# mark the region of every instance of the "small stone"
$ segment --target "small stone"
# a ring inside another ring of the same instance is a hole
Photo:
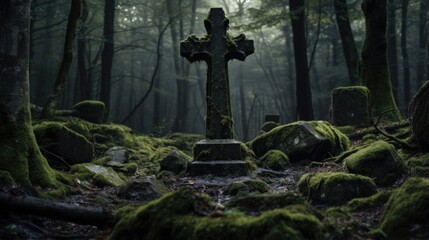
[[[87,163],[84,164],[78,164],[73,166],[71,170],[71,172],[82,174],[88,176],[92,179],[94,184],[100,187],[110,186],[115,187],[122,186],[125,182],[113,169],[105,167],[98,165]]]
[[[160,170],[163,171],[169,171],[178,174],[187,170],[188,164],[191,160],[191,158],[182,152],[178,150],[173,150],[165,157],[161,160],[160,165]]]
[[[164,185],[164,183],[153,176],[147,176],[142,178],[136,179],[130,182],[126,185],[122,187],[119,191],[117,195],[122,198],[129,200],[136,201],[148,201],[156,199],[160,197],[166,193],[171,191]]]
[[[312,173],[306,174],[299,180],[297,188],[299,192],[309,199],[312,202],[317,204],[340,205],[345,203],[355,198],[367,197],[375,193],[376,193],[376,186],[372,180],[368,177],[355,174],[335,172],[325,172],[321,173]]]
[[[128,158],[128,149],[122,146],[115,146],[106,151],[105,155],[110,158],[111,161],[119,163],[123,163],[127,162]]]
[[[404,167],[397,154],[394,146],[384,141],[377,141],[352,154],[344,159],[344,163],[348,171],[349,172],[359,174],[373,178],[376,184],[382,186],[386,186],[392,184],[400,177],[404,171]]]

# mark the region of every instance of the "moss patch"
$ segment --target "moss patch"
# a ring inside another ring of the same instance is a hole
[[[95,184],[100,187],[110,186],[117,187],[123,185],[125,182],[121,176],[116,173],[113,169],[104,167],[99,165],[91,164],[85,163],[87,164],[76,164],[71,168],[71,172],[78,173],[78,177],[85,179],[92,179]]]
[[[363,198],[357,198],[353,199],[347,203],[346,208],[352,211],[368,210],[369,209],[382,206],[386,203],[393,192],[392,190],[383,190],[371,196]]]
[[[263,181],[259,180],[247,180],[245,181],[235,182],[230,184],[225,190],[225,194],[235,196],[243,196],[248,195],[252,193],[263,193],[271,191],[268,185],[268,184]]]
[[[404,171],[404,167],[397,154],[394,146],[384,141],[377,141],[361,149],[345,158],[344,161],[346,167],[349,172],[359,174],[373,178],[378,185],[385,186],[393,183],[401,176]]]
[[[402,186],[395,191],[390,198],[386,206],[384,214],[381,221],[380,228],[382,229],[389,239],[425,239],[429,237],[429,232],[426,230],[429,229],[429,179],[423,178],[411,178],[402,184]]]
[[[6,171],[1,171],[0,169],[0,186],[14,186],[16,184],[10,173]]]
[[[299,180],[297,188],[299,192],[305,196],[311,201],[318,204],[339,205],[343,204],[354,198],[362,197],[366,197],[376,193],[376,187],[373,181],[369,178],[361,175],[344,173],[324,172],[326,173],[312,173],[306,174]]]
[[[206,239],[308,239],[321,239],[323,227],[317,217],[306,213],[295,212],[284,209],[278,209],[265,212],[258,216],[246,216],[237,212],[226,212],[217,217],[202,216],[200,212],[209,212],[214,209],[209,199],[205,196],[198,195],[187,189],[183,189],[175,193],[165,195],[161,198],[141,207],[135,208],[129,207],[119,210],[118,218],[119,220],[112,232],[111,239]]]
[[[289,159],[287,155],[282,152],[278,150],[270,150],[260,158],[256,161],[256,163],[259,167],[266,168],[274,170],[279,171],[285,170],[290,163],[289,164]]]

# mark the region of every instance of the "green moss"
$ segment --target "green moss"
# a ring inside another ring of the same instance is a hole
[[[365,143],[372,143],[378,140],[377,137],[377,135],[373,134],[367,134],[363,136],[362,139]]]
[[[391,196],[387,204],[379,227],[386,233],[388,239],[425,239],[429,237],[427,229],[429,229],[429,179],[423,178],[410,178],[405,182]]]
[[[410,158],[406,161],[406,165],[409,167],[418,167],[416,166],[423,167],[429,167],[429,153],[425,153],[420,155],[414,156]]]
[[[354,133],[356,129],[354,128],[356,127],[350,126],[336,126],[336,129],[340,131],[341,133],[345,134],[349,134]]]
[[[237,212],[227,212],[216,217],[201,216],[200,212],[209,212],[213,207],[210,201],[207,197],[195,194],[190,189],[183,189],[175,193],[167,194],[159,199],[137,208],[133,208],[127,207],[119,210],[118,218],[119,220],[112,232],[111,239],[183,239],[261,239],[321,239],[322,226],[318,218],[310,214],[290,211],[286,209],[278,209],[265,212],[258,216],[246,216]]]
[[[124,177],[117,173],[112,169],[98,165],[87,163],[83,164],[77,164],[72,166],[71,171],[73,173],[77,173],[79,178],[84,179],[92,179],[94,183],[98,186],[102,187],[107,186],[112,186],[116,187],[125,184]]]
[[[357,198],[353,199],[347,203],[346,208],[352,211],[356,211],[365,210],[373,208],[382,206],[386,203],[393,192],[392,190],[383,190],[371,196],[363,198]]]
[[[279,150],[285,153],[289,157],[292,162],[303,160],[315,161],[319,161],[329,157],[335,156],[348,149],[349,147],[349,139],[329,123],[321,121],[313,121],[309,122],[297,122],[280,126],[270,131],[259,136],[252,141],[252,149],[257,156],[261,157],[270,150]]]
[[[8,171],[4,171],[0,170],[0,186],[14,186],[16,184],[12,176],[11,175]]]
[[[300,178],[297,187],[298,191],[314,203],[333,205],[341,205],[354,198],[362,197],[366,197],[376,193],[376,187],[373,181],[369,178],[361,175],[336,172],[326,172],[322,173],[312,173],[306,174]]]
[[[378,185],[385,186],[393,183],[401,176],[404,171],[404,167],[397,154],[394,146],[384,141],[377,141],[353,153],[345,158],[344,161],[346,167],[349,172],[359,174],[373,178]]]
[[[429,178],[429,167],[425,167],[417,166],[415,167],[411,167],[410,171],[410,175],[414,177],[424,177]]]
[[[268,184],[263,181],[259,180],[244,180],[246,181],[235,182],[230,184],[225,190],[225,194],[235,196],[244,196],[253,193],[262,193],[271,191],[268,185]]]
[[[263,168],[266,168],[274,170],[279,171],[285,170],[289,164],[289,159],[287,155],[282,152],[278,150],[270,150],[264,155],[259,159],[256,162],[257,165]]]
[[[75,110],[75,116],[90,122],[97,123],[102,123],[104,118],[105,106],[103,102],[99,101],[90,100],[86,100],[78,103],[74,105],[72,109]]]

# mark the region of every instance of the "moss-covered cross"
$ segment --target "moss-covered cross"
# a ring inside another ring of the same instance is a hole
[[[206,104],[207,104],[206,127],[206,139],[234,139],[233,123],[231,109],[229,84],[228,73],[228,60],[237,59],[243,61],[246,57],[254,52],[254,47],[253,40],[247,40],[244,34],[231,38],[227,31],[229,24],[229,19],[225,17],[225,14],[222,8],[211,8],[207,19],[203,20],[208,35],[200,39],[194,35],[189,36],[187,39],[181,42],[180,49],[181,55],[191,62],[200,61],[205,61],[207,65]]]

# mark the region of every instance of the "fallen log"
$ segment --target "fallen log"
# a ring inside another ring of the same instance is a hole
[[[89,207],[77,206],[38,198],[25,195],[20,196],[16,196],[2,192],[0,192],[0,210],[15,213],[21,213],[40,216],[74,223],[102,227],[112,226],[114,223],[115,217],[113,212],[105,208]]]

